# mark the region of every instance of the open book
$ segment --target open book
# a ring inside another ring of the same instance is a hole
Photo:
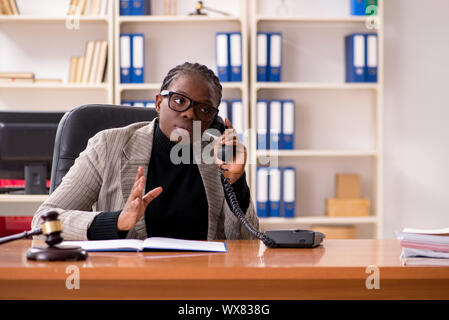
[[[88,251],[134,251],[157,250],[161,250],[170,251],[174,250],[181,251],[195,251],[218,252],[227,252],[227,248],[224,242],[203,241],[193,240],[185,240],[169,238],[156,237],[152,237],[144,240],[131,239],[111,240],[101,240],[79,241],[63,241],[59,246],[79,246]]]

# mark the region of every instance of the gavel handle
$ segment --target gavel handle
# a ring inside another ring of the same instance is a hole
[[[38,235],[42,234],[42,229],[39,228],[39,229],[27,231],[24,231],[24,232],[0,238],[0,244],[3,244],[12,241],[20,239],[29,237],[34,235]]]

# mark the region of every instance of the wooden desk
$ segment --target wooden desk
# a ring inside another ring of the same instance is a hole
[[[216,299],[427,299],[449,299],[449,267],[402,267],[399,258],[401,248],[396,240],[327,240],[323,247],[312,249],[268,249],[259,241],[227,241],[228,253],[156,252],[135,253],[131,252],[90,252],[87,260],[78,262],[38,262],[26,260],[25,254],[31,243],[30,239],[0,245],[0,298],[5,299]],[[380,289],[366,289],[367,278],[375,273],[365,273],[369,265],[378,266]],[[79,267],[80,289],[66,289],[66,279],[74,274],[73,268],[66,271],[69,266]]]

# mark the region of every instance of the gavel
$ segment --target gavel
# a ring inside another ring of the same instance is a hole
[[[29,237],[42,234],[46,237],[45,242],[49,247],[32,247],[27,252],[27,259],[31,260],[50,261],[82,260],[87,259],[87,252],[80,247],[72,246],[57,246],[63,241],[63,237],[61,236],[62,228],[62,224],[58,217],[58,211],[49,211],[40,216],[43,220],[41,228],[36,229],[1,238],[0,239],[0,244],[20,239],[29,238]]]

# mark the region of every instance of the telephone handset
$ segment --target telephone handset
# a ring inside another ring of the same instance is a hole
[[[263,242],[267,247],[274,248],[312,248],[320,245],[325,237],[323,233],[310,230],[273,230],[263,233],[255,229],[247,219],[246,220],[245,214],[240,207],[232,186],[227,177],[226,179],[222,173],[221,178],[224,188],[225,196],[230,204],[231,210],[234,214],[250,233]],[[222,161],[226,162],[226,154],[235,153],[235,149],[231,146],[222,145],[219,149],[217,155]],[[211,128],[217,129],[222,133],[224,132],[225,128],[223,121],[217,116],[212,125]],[[212,134],[206,131],[205,134],[216,141],[219,137]],[[227,169],[222,169],[223,173]]]

